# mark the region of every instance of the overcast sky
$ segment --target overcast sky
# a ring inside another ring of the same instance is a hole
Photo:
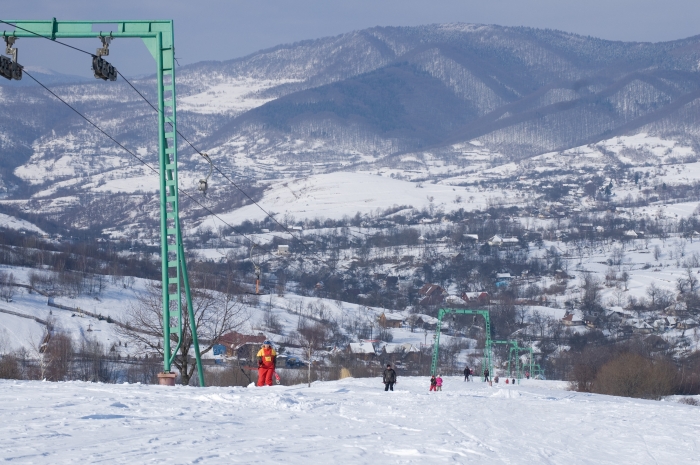
[[[457,22],[550,28],[614,40],[637,41],[666,41],[700,34],[700,0],[356,0],[118,0],[112,1],[80,0],[25,0],[13,2],[7,0],[0,11],[0,20],[21,19],[98,20],[127,19],[175,19],[176,53],[182,65],[204,60],[224,60],[244,56],[258,50],[279,44],[334,35],[375,26],[409,26],[434,23]],[[18,42],[21,63],[28,66],[40,66],[71,74],[90,75],[90,64],[86,58],[64,47],[38,39],[23,39]],[[134,39],[113,42],[109,59],[126,75],[149,74],[154,71],[153,61],[143,45]],[[70,42],[85,49],[95,50],[99,44],[97,39]]]

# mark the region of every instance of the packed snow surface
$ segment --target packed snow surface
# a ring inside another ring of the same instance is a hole
[[[639,400],[569,392],[562,382],[526,381],[516,386],[465,383],[459,378],[446,377],[443,392],[428,392],[428,378],[400,378],[395,392],[384,392],[379,378],[345,380],[287,387],[245,388],[208,388],[15,381],[0,381],[0,438],[0,457],[11,463],[184,463],[356,464],[393,463],[397,464],[478,463],[599,464],[645,463],[684,464],[697,463],[700,408],[671,402]]]

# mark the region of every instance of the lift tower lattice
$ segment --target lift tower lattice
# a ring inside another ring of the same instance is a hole
[[[48,21],[26,20],[8,20],[4,22],[17,26],[14,31],[2,31],[3,37],[30,38],[42,37],[52,40],[68,38],[141,38],[155,60],[157,67],[157,93],[159,157],[162,282],[164,374],[172,377],[171,368],[183,341],[183,312],[181,296],[184,292],[198,372],[200,386],[205,386],[195,318],[188,278],[179,214],[177,134],[174,39],[173,20],[109,21],[59,21],[54,18]],[[110,30],[99,29],[110,24]]]

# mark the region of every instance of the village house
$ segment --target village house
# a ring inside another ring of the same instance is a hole
[[[567,312],[561,321],[566,326],[580,326],[584,325],[584,321],[581,317],[576,315],[577,314]]]
[[[348,353],[358,359],[364,360],[366,361],[374,359],[376,355],[375,349],[372,343],[364,341],[364,342],[352,343],[348,344],[347,351]]]
[[[256,335],[248,335],[235,332],[231,332],[223,335],[217,339],[216,343],[225,346],[225,355],[228,357],[234,357],[247,360],[253,360],[255,356],[262,344],[267,338],[263,333],[259,333]]]
[[[432,284],[425,284],[419,291],[419,295],[423,296],[420,302],[421,305],[436,305],[444,301],[444,299],[447,294],[443,288],[438,285]]]
[[[504,247],[508,247],[517,246],[519,242],[518,238],[514,237],[503,237],[499,235],[495,235],[487,241],[490,246]]]
[[[393,363],[399,360],[413,362],[417,361],[421,351],[413,345],[409,343],[398,344],[386,343],[381,348],[381,354],[384,359],[389,360]]]
[[[401,328],[405,319],[405,318],[402,314],[398,313],[383,312],[378,318],[379,325],[383,328]]]
[[[679,329],[684,330],[691,329],[697,327],[699,325],[697,321],[691,318],[686,318],[686,319],[679,321],[678,322],[676,326]]]
[[[488,302],[489,296],[488,292],[482,291],[478,291],[474,292],[463,292],[461,295],[461,299],[466,302],[471,303],[478,303],[480,304]]]

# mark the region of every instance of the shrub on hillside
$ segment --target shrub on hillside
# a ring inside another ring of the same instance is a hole
[[[656,360],[647,358],[635,353],[623,353],[601,367],[596,376],[591,386],[591,391],[600,394],[651,399],[656,399],[673,394],[677,383],[677,371],[674,365],[666,360]]]
[[[615,347],[606,346],[600,347],[586,347],[581,353],[574,356],[572,373],[572,388],[580,392],[593,392],[593,384],[602,366],[603,366],[616,356],[617,352]]]
[[[17,357],[11,354],[0,355],[0,379],[21,379],[22,375],[21,371]]]

